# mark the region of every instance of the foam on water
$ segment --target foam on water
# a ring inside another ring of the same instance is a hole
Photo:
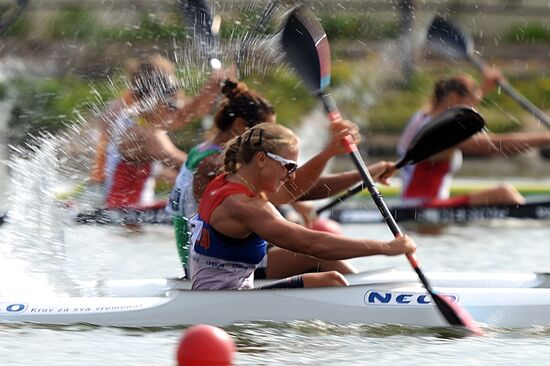
[[[63,221],[59,207],[57,207],[51,187],[56,185],[57,178],[56,171],[57,164],[56,151],[56,144],[44,138],[40,142],[40,148],[35,148],[31,156],[21,155],[13,158],[9,164],[11,171],[10,181],[9,216],[9,223],[3,227],[1,240],[5,253],[4,260],[9,261],[10,268],[18,268],[24,273],[17,277],[18,286],[24,289],[27,284],[31,286],[34,292],[38,286],[35,281],[25,281],[31,278],[49,278],[54,280],[51,286],[39,286],[43,290],[49,287],[52,291],[58,282],[54,279],[63,273],[64,262],[63,229]]]

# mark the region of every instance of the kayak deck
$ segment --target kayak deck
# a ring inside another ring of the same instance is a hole
[[[528,273],[500,272],[491,273],[485,272],[460,272],[457,276],[457,272],[429,272],[425,274],[433,286],[440,287],[522,288],[550,288],[550,274],[546,273],[526,272]],[[184,290],[192,288],[189,280],[177,278],[115,280],[97,281],[84,281],[79,284],[80,296],[147,297],[163,296],[169,290]],[[382,269],[362,272],[345,276],[352,285],[364,284],[381,285],[388,283],[419,284],[418,276],[413,271],[399,271],[391,269]],[[258,285],[271,281],[265,280],[258,280],[254,282]]]

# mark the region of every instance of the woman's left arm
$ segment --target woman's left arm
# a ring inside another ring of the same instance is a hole
[[[296,201],[313,187],[317,182],[329,159],[336,155],[346,153],[341,140],[350,135],[354,143],[358,143],[360,138],[357,126],[351,122],[347,121],[338,121],[330,123],[331,139],[324,150],[312,158],[297,170],[295,178],[291,181],[286,182],[283,188],[276,193],[269,196],[270,201],[275,205],[284,204]]]
[[[155,127],[170,131],[176,131],[188,125],[196,118],[200,118],[209,112],[220,90],[221,82],[225,73],[219,72],[215,72],[200,92],[200,93],[188,101],[186,101],[182,107],[177,107],[174,113],[174,117],[168,121],[161,122],[160,125],[155,125]],[[177,105],[179,101],[184,99],[182,95],[178,95],[177,100],[175,104]]]
[[[362,178],[358,170],[349,171],[340,173],[321,176],[313,187],[300,198],[300,200],[310,200],[323,199],[335,195],[351,187],[360,182]],[[394,162],[381,161],[370,165],[368,167],[369,172],[374,181],[385,185],[389,185],[389,178],[394,175],[396,171]]]

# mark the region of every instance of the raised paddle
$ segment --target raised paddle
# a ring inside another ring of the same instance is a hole
[[[485,121],[477,112],[472,109],[464,107],[456,107],[445,111],[434,117],[422,128],[411,142],[405,154],[396,164],[395,168],[399,169],[407,165],[417,163],[456,145],[482,130],[485,125]],[[343,194],[335,198],[330,202],[316,210],[317,214],[333,207],[359,192],[365,188],[364,184],[360,183]]]
[[[480,58],[475,55],[473,41],[470,35],[464,32],[455,25],[440,15],[435,16],[427,30],[427,44],[429,48],[449,58],[455,59],[457,58],[466,59],[472,63],[478,70],[482,71],[487,67],[485,62]],[[502,89],[507,94],[515,100],[541,122],[550,128],[550,118],[509,84],[505,79],[499,79],[498,84]]]
[[[322,26],[313,14],[307,10],[305,6],[299,6],[290,13],[282,33],[282,47],[286,54],[286,58],[313,93],[321,98],[326,109],[331,122],[340,120],[341,116],[336,104],[328,89],[330,82],[330,51],[327,37]],[[434,290],[425,276],[414,254],[410,254],[406,257],[414,269],[423,285],[431,296],[440,312],[450,325],[463,327],[475,334],[482,334],[481,328],[477,327],[470,315],[456,303],[451,302],[447,297],[439,294]],[[402,232],[395,221],[374,182],[356,146],[351,139],[344,139],[343,143],[347,150],[350,157],[359,171],[374,201],[395,237],[403,236]]]
[[[221,20],[220,16],[213,16],[211,9],[205,0],[179,0],[180,9],[186,23],[186,27],[193,37],[199,40],[203,52],[210,57],[210,65],[213,69],[217,70],[221,68],[221,63],[219,59],[219,40],[218,36]]]

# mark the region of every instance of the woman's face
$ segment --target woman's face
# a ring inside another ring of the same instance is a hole
[[[298,146],[293,146],[295,147],[282,149],[276,153],[271,153],[261,152],[257,154],[262,154],[263,163],[261,171],[262,191],[269,193],[276,193],[286,182],[294,179],[296,175],[295,170],[297,166],[298,152]]]
[[[457,94],[458,98],[456,104],[470,107],[474,108],[478,106],[480,102],[483,95],[482,90],[478,86],[476,82],[473,78],[466,76],[462,77],[462,81],[466,87],[468,91],[467,95],[463,96]]]

